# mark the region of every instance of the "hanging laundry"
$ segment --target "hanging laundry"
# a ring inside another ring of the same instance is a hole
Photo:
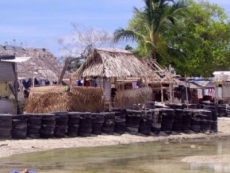
[[[209,88],[208,91],[208,95],[212,97],[215,97],[215,88]]]
[[[135,89],[137,88],[137,82],[132,82],[132,88]]]
[[[197,95],[198,99],[202,99],[203,97],[203,90],[201,89],[197,89]]]

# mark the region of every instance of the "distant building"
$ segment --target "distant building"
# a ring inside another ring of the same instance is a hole
[[[5,45],[7,46],[1,46],[0,44],[0,55],[14,55],[18,57],[31,57],[28,61],[17,63],[17,67],[18,77],[20,79],[24,78],[27,79],[32,78],[45,79],[51,81],[57,81],[60,74],[62,70],[62,66],[61,64],[48,49],[42,48],[26,48],[15,46]],[[69,75],[68,71],[65,76],[66,77],[70,76]]]

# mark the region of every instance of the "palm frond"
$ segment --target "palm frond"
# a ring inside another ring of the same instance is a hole
[[[141,34],[131,30],[126,30],[122,28],[115,30],[113,40],[115,42],[122,41],[120,40],[130,41],[145,40],[145,36]]]

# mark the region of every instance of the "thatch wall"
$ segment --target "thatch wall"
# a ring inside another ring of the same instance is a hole
[[[35,113],[45,113],[55,111],[70,111],[91,112],[99,112],[103,111],[103,102],[104,104],[103,95],[103,91],[101,88],[97,87],[72,87],[70,91],[70,92],[65,91],[65,87],[63,86],[47,86],[43,87],[37,87],[31,88],[30,94],[29,97],[26,102],[25,106],[25,110],[26,112]]]
[[[105,49],[99,48],[101,49],[95,49],[93,52],[81,66],[77,71],[77,72],[73,74],[73,78],[85,77],[92,76],[105,77],[103,76],[110,77],[124,78],[129,77],[152,77],[156,79],[157,80],[159,80],[159,78],[150,68],[146,66],[137,58],[129,51],[120,49],[108,48],[103,48]]]
[[[152,99],[152,89],[149,87],[143,87],[143,88],[127,90],[119,91],[116,92],[116,95],[114,101],[114,106],[117,107],[126,108],[130,108],[135,104],[144,104]]]

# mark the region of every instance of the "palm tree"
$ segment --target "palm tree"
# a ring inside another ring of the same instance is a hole
[[[186,10],[188,5],[186,0],[179,0],[175,2],[172,0],[144,0],[145,5],[143,9],[140,10],[134,7],[134,18],[138,24],[131,28],[126,29],[120,28],[114,31],[114,41],[117,42],[121,40],[126,40],[137,41],[139,47],[140,47],[149,53],[150,57],[157,60],[157,55],[159,46],[164,42],[166,43],[168,37],[173,36],[171,32],[177,32],[176,24],[179,19],[184,16]]]

